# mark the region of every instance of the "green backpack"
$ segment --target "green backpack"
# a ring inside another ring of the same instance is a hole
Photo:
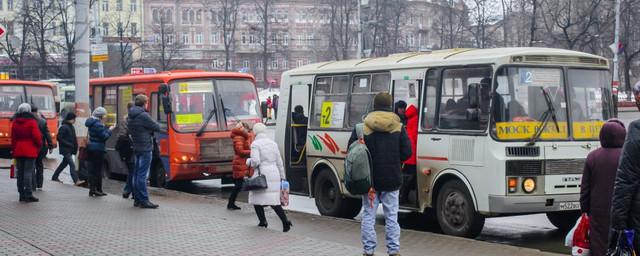
[[[372,162],[370,153],[365,143],[364,144],[363,124],[361,123],[356,125],[355,129],[358,137],[358,140],[349,145],[348,153],[345,159],[345,171],[344,180],[347,190],[353,195],[363,195],[368,193],[369,189],[373,186],[372,174]]]

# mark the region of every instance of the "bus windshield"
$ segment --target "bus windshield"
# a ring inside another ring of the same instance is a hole
[[[12,117],[14,113],[17,109],[20,104],[24,102],[24,91],[23,86],[15,85],[10,85],[6,86],[0,86],[0,118],[8,118]]]
[[[47,87],[15,85],[6,85],[4,86],[0,86],[0,118],[8,118],[12,117],[17,108],[21,103],[28,102],[33,104],[38,107],[39,112],[46,118],[55,118],[56,114],[55,109],[55,103],[52,89]]]
[[[486,97],[492,97],[493,107],[493,118],[492,133],[498,140],[528,140],[534,135],[536,130],[542,127],[541,123],[545,112],[555,115],[557,123],[551,120],[547,123],[539,139],[544,140],[567,140],[571,137],[568,130],[572,131],[571,138],[579,140],[592,140],[598,138],[600,128],[605,120],[611,117],[611,112],[609,99],[611,95],[607,85],[608,77],[608,72],[603,70],[573,69],[568,70],[568,85],[564,81],[564,70],[559,68],[523,67],[508,67],[499,69],[496,75],[497,82],[496,91]],[[551,98],[552,109],[545,100],[545,93]],[[554,110],[553,114],[548,110]]]
[[[259,107],[257,94],[254,84],[248,80],[233,80],[230,79],[226,80],[216,80],[217,90],[220,96],[221,101],[224,107],[224,112],[228,128],[231,128],[239,121],[259,122],[261,118],[259,114]]]
[[[218,126],[214,95],[213,80],[189,80],[187,81],[179,81],[171,83],[171,93],[173,112],[172,119],[174,128],[180,132],[198,132],[210,115],[212,115],[204,130],[205,131],[213,131],[218,130]]]
[[[46,118],[55,118],[56,112],[54,99],[53,95],[53,91],[49,88],[45,87],[26,86],[27,100],[31,103],[38,107],[38,111]]]

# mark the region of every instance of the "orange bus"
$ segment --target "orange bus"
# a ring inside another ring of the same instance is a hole
[[[0,154],[4,157],[10,157],[9,153],[11,146],[10,132],[11,128],[11,119],[20,104],[25,102],[33,104],[38,107],[40,113],[47,120],[47,124],[55,145],[56,141],[57,127],[58,122],[55,98],[55,86],[49,83],[19,80],[0,80]]]
[[[109,113],[105,122],[106,126],[115,125],[114,135],[119,132],[118,124],[125,119],[128,111],[127,105],[138,94],[147,95],[150,99],[147,110],[153,119],[159,123],[162,131],[154,135],[156,145],[150,175],[150,184],[161,187],[171,182],[231,177],[231,163],[234,153],[233,144],[230,138],[230,131],[240,120],[252,123],[261,122],[261,116],[254,76],[242,73],[191,71],[173,71],[155,74],[126,75],[118,77],[91,79],[90,84],[91,105],[93,109],[99,106],[105,107]],[[105,175],[126,174],[126,165],[120,159],[115,147],[117,136],[112,136],[107,142],[107,154],[104,165]]]

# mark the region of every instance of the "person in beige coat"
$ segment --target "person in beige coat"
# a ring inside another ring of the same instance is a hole
[[[246,161],[248,166],[255,169],[252,178],[260,174],[265,175],[268,187],[264,190],[249,191],[249,204],[253,204],[259,221],[258,226],[267,228],[268,224],[265,217],[264,206],[270,206],[276,213],[282,222],[283,226],[283,232],[288,232],[293,224],[288,219],[281,205],[280,198],[280,187],[281,181],[285,179],[285,175],[282,158],[279,152],[277,144],[265,134],[266,126],[261,123],[257,123],[253,128],[256,137],[251,146],[250,158]]]

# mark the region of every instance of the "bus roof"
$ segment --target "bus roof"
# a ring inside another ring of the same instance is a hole
[[[35,81],[19,80],[0,80],[0,85],[20,85],[37,86],[50,87],[54,87],[54,85],[50,83],[44,82]]]
[[[323,62],[303,66],[299,68],[290,70],[286,72],[290,75],[302,75],[322,73],[343,72],[347,70],[351,71],[360,69],[365,70],[383,70],[419,67],[434,65],[451,65],[485,63],[493,63],[500,59],[504,59],[517,56],[523,56],[522,63],[545,63],[549,64],[554,63],[560,63],[608,67],[607,59],[599,56],[581,52],[561,49],[547,48],[521,47],[517,48],[499,48],[485,49],[463,48],[438,50],[430,52],[411,52],[394,54],[386,57]]]
[[[147,83],[167,83],[172,80],[179,79],[208,78],[230,78],[249,79],[253,82],[255,82],[255,78],[250,74],[231,72],[216,72],[194,71],[169,71],[155,74],[125,75],[114,77],[90,79],[90,85],[124,84]]]

